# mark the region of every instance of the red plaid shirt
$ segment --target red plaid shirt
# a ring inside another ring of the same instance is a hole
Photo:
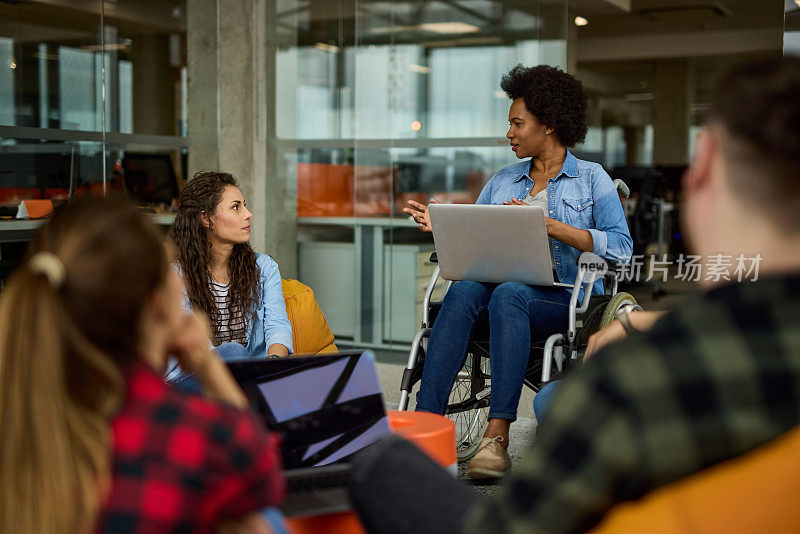
[[[240,517],[278,503],[285,492],[279,457],[277,436],[267,434],[251,414],[178,391],[165,384],[157,373],[142,363],[135,363],[126,375],[127,395],[125,405],[112,421],[114,449],[113,484],[98,521],[98,532],[120,533],[211,532],[223,519]]]

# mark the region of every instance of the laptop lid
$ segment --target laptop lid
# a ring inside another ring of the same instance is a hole
[[[281,435],[284,468],[288,470],[323,466],[347,461],[353,454],[391,432],[385,411],[373,352],[367,350],[311,357],[295,356],[284,359],[228,361],[228,366],[253,406],[262,416],[268,427]]]
[[[441,276],[448,280],[465,280],[500,283],[507,282],[520,282],[531,285],[554,286],[553,270],[543,208],[536,206],[519,206],[452,204],[430,204],[429,209],[434,240]]]

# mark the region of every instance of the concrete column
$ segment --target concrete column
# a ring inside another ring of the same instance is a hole
[[[218,39],[219,35],[218,0],[187,0],[187,59],[188,81],[187,110],[187,126],[191,144],[188,157],[188,174],[190,178],[198,170],[215,170],[220,168],[219,150],[219,120],[220,112],[218,99],[219,79],[219,52]]]
[[[268,112],[274,109],[275,61],[275,46],[269,34],[268,21],[274,20],[274,2],[267,0],[188,0],[189,135],[191,142],[189,161],[190,175],[201,169],[218,169],[230,172],[237,177],[254,218],[251,242],[255,249],[270,254],[278,261],[284,277],[296,276],[297,267],[296,220],[296,200],[289,193],[289,184],[279,178],[274,123],[268,121]]]
[[[689,71],[688,60],[660,60],[655,62],[653,123],[654,127],[654,145],[653,164],[658,165],[679,165],[688,164],[689,107],[690,95]]]

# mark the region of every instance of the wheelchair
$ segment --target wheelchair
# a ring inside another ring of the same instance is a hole
[[[628,293],[618,291],[618,278],[615,271],[609,271],[604,282],[605,295],[591,295],[592,285],[596,279],[596,274],[579,267],[568,309],[568,327],[566,332],[553,334],[543,343],[533,343],[523,384],[537,393],[548,382],[559,379],[571,369],[579,365],[591,334],[610,323],[623,308],[641,310],[634,297]],[[488,324],[476,326],[468,347],[466,360],[455,380],[445,414],[455,422],[457,455],[459,462],[468,460],[476,453],[488,422],[491,381]],[[445,280],[440,300],[432,301],[432,296],[440,281],[438,264],[427,286],[423,301],[423,318],[421,326],[413,341],[401,384],[399,410],[407,410],[412,389],[421,379],[428,339],[445,294],[454,282]],[[583,301],[578,303],[581,286],[585,288]],[[431,262],[437,263],[436,253],[431,254]]]

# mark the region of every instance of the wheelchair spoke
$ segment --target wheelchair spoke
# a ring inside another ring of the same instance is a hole
[[[472,457],[477,450],[482,436],[488,422],[489,397],[490,393],[489,363],[487,358],[480,358],[480,368],[473,370],[473,363],[476,356],[470,355],[467,359],[463,368],[457,375],[447,408],[446,415],[454,421],[456,428],[456,443],[458,460],[463,461]]]

